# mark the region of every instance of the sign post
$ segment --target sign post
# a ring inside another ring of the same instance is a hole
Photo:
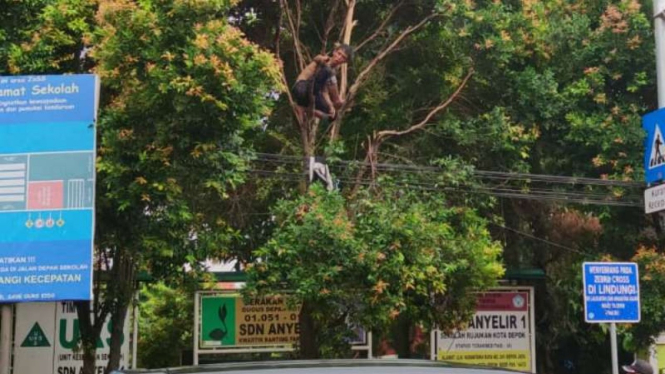
[[[640,321],[639,275],[637,264],[624,262],[584,262],[583,267],[583,277],[585,322],[590,323],[610,323],[612,366],[613,374],[618,374],[618,352],[616,334],[616,323],[636,323]]]

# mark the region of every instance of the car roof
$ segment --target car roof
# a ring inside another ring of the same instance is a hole
[[[395,359],[355,359],[353,360],[303,360],[281,361],[243,362],[201,365],[196,366],[150,370],[135,370],[113,372],[119,374],[223,374],[244,374],[253,373],[260,370],[262,374],[350,374],[362,372],[362,374],[455,374],[514,374],[520,372],[504,369],[454,364],[438,361]]]

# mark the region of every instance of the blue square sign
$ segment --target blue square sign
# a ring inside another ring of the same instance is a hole
[[[663,130],[665,130],[665,108],[647,114],[642,118],[643,128],[646,132],[644,161],[645,179],[646,183],[652,183],[665,180],[665,140],[663,137]]]
[[[640,321],[640,307],[638,267],[636,263],[612,262],[584,262],[583,266],[585,321],[589,323],[635,323]]]

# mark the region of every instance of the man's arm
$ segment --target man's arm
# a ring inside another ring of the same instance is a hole
[[[343,106],[344,102],[340,97],[339,95],[339,91],[337,85],[337,81],[335,77],[332,78],[327,81],[327,89],[330,99],[332,102],[333,106],[337,109],[341,108]]]
[[[316,56],[315,56],[313,60],[315,62],[318,64],[327,64],[329,61],[330,57],[326,55],[321,54]]]

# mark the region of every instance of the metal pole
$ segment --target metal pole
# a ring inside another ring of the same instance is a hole
[[[201,294],[198,292],[195,293],[194,318],[193,343],[193,365],[199,365],[199,349],[198,351],[199,345],[199,302],[201,298]]]
[[[0,374],[10,374],[11,366],[11,354],[12,332],[12,322],[13,318],[12,314],[13,308],[13,304],[3,304],[1,308],[0,339]]]
[[[619,374],[618,365],[618,351],[617,344],[616,325],[613,321],[610,325],[611,345],[612,367],[612,373],[615,374]]]
[[[658,107],[661,108],[665,107],[665,20],[663,12],[665,11],[665,0],[653,0],[654,14],[655,39],[656,49],[656,63],[657,81],[658,103]]]
[[[133,314],[132,349],[132,357],[131,368],[135,370],[138,366],[138,358],[137,354],[138,350],[138,302],[139,298],[137,292],[133,305]]]
[[[433,328],[430,333],[430,360],[437,360],[437,354],[436,339],[437,329]]]

